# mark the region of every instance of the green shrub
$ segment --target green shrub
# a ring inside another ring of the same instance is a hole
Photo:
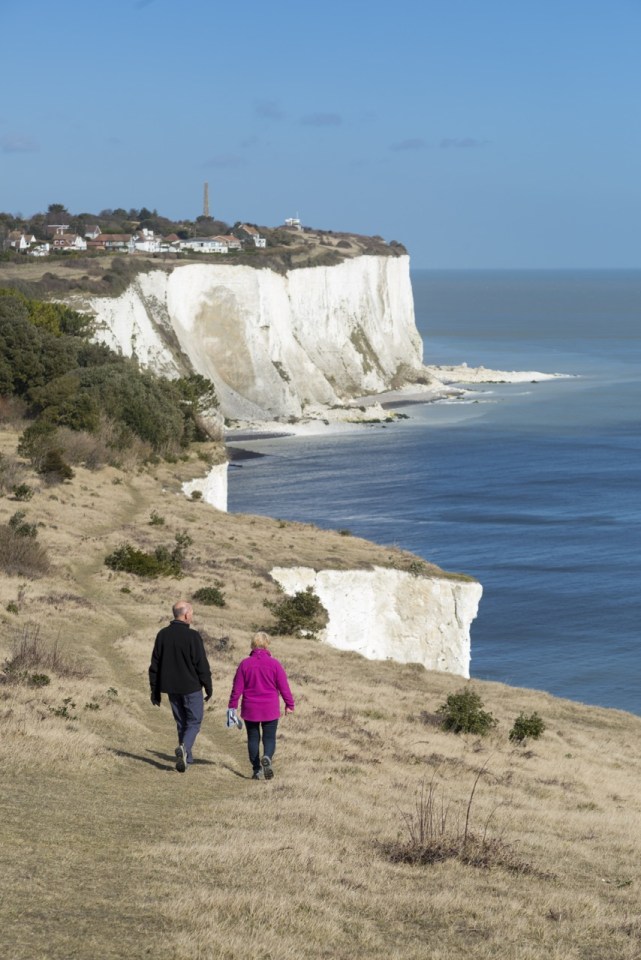
[[[512,728],[509,734],[510,741],[522,743],[529,739],[539,739],[545,730],[545,723],[537,712],[535,712],[528,716],[522,711],[516,719]]]
[[[12,486],[12,491],[14,498],[19,501],[27,501],[31,499],[34,493],[33,489],[23,482],[22,484]]]
[[[9,520],[8,524],[11,530],[19,537],[27,537],[33,539],[37,538],[37,528],[36,524],[25,523],[25,517],[26,515],[24,511],[16,511]]]
[[[19,608],[18,604],[14,601],[10,601],[6,607],[6,611],[13,614],[19,614]]]
[[[264,604],[273,614],[276,618],[275,631],[280,634],[291,635],[304,634],[314,636],[327,622],[327,612],[311,586],[304,591],[298,592],[291,596],[287,596],[275,602],[265,600]]]
[[[74,478],[74,472],[70,465],[65,461],[60,450],[54,447],[47,451],[38,470],[48,483],[57,483]]]
[[[49,685],[51,681],[50,677],[46,674],[40,673],[34,673],[29,676],[29,685],[36,687],[43,687]]]
[[[150,517],[149,524],[152,525],[160,526],[165,524],[165,518],[159,514],[156,510],[152,510]]]
[[[141,577],[154,578],[161,576],[169,576],[178,577],[182,575],[182,568],[185,557],[185,549],[193,542],[187,534],[179,533],[176,537],[176,544],[172,550],[166,546],[160,546],[150,553],[139,550],[128,543],[123,544],[105,558],[104,564],[116,571],[127,572]]]
[[[191,494],[191,500],[194,501],[198,501],[202,500],[203,494],[201,490],[194,490]]]
[[[216,587],[203,587],[195,591],[192,597],[192,599],[206,605],[213,605],[223,607],[226,605],[224,594]]]
[[[442,718],[442,728],[455,733],[470,733],[483,736],[496,726],[497,722],[493,716],[484,710],[480,695],[469,688],[467,688],[447,696],[446,702],[437,708],[437,712]]]

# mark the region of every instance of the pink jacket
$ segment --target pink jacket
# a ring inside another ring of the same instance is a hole
[[[279,718],[280,714],[279,694],[283,699],[287,708],[294,710],[294,700],[288,682],[286,673],[279,661],[274,658],[268,650],[259,648],[252,651],[249,657],[243,660],[239,665],[236,672],[229,701],[228,708],[237,708],[240,696],[242,696],[241,716],[244,720],[265,722]]]

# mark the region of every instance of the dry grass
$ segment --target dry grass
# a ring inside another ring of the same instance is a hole
[[[7,575],[0,583],[0,662],[11,658],[22,622],[37,624],[48,645],[57,639],[65,661],[80,660],[88,667],[85,676],[51,674],[51,684],[38,689],[26,683],[0,685],[0,762],[2,770],[0,833],[0,920],[12,960],[162,956],[174,960],[322,960],[422,960],[426,958],[632,960],[641,956],[638,898],[641,837],[641,719],[621,712],[584,707],[537,692],[477,681],[474,685],[499,724],[487,737],[457,736],[424,722],[462,681],[412,665],[367,661],[310,640],[275,638],[273,651],[286,666],[297,701],[296,713],[282,721],[272,783],[250,781],[244,734],[224,727],[225,707],[236,663],[246,652],[254,626],[267,618],[263,602],[279,595],[267,573],[272,565],[296,562],[317,567],[409,563],[407,555],[335,533],[262,518],[223,515],[178,493],[183,479],[201,474],[204,466],[193,454],[190,461],[127,474],[110,467],[94,473],[79,466],[73,481],[51,491],[26,472],[36,492],[27,510],[51,559],[51,571],[39,580]],[[173,770],[174,729],[166,702],[157,710],[149,705],[146,673],[154,633],[167,621],[171,602],[208,582],[221,582],[227,606],[196,608],[196,626],[207,630],[215,691],[197,745],[198,764],[183,777]],[[473,783],[477,781],[467,830],[468,850],[484,853],[485,861],[472,865],[460,854],[428,863],[391,861],[387,851],[408,841],[407,820],[423,783],[434,783],[436,808],[449,806],[445,838],[461,835]],[[149,550],[186,528],[194,539],[184,579],[144,582],[104,567],[104,557],[125,539]],[[519,712],[538,712],[547,724],[543,739],[523,747],[509,743],[508,732]],[[1,498],[0,524],[15,512],[15,503]],[[12,455],[16,434],[3,434],[0,449]],[[158,529],[147,522],[154,508],[166,519]]]

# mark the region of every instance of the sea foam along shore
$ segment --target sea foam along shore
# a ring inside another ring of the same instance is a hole
[[[572,378],[572,374],[531,371],[506,371],[492,370],[482,366],[471,367],[464,363],[454,366],[425,366],[426,382],[410,384],[400,389],[355,399],[343,407],[328,408],[317,405],[306,407],[304,416],[295,421],[236,421],[226,432],[226,439],[231,442],[252,439],[265,439],[280,436],[306,436],[333,433],[345,433],[359,430],[365,425],[394,421],[394,407],[448,400],[470,399],[470,384],[508,384],[531,383]]]

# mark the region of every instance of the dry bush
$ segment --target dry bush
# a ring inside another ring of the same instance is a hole
[[[49,671],[61,678],[82,678],[88,675],[87,668],[71,658],[60,649],[58,640],[48,641],[41,638],[39,624],[27,623],[22,627],[22,631],[13,641],[10,655],[3,664],[3,682],[8,683],[28,682],[35,675],[41,675],[43,671]]]
[[[433,774],[430,784],[422,783],[412,812],[401,814],[407,833],[406,840],[384,845],[384,852],[392,862],[427,865],[438,863],[453,859],[468,865],[485,868],[497,866],[519,873],[534,873],[530,865],[518,858],[512,846],[499,837],[487,835],[493,813],[485,821],[481,834],[472,830],[471,818],[473,801],[478,783],[487,765],[487,761],[477,774],[472,786],[465,810],[446,799]]]
[[[0,495],[4,495],[9,492],[16,486],[21,484],[26,472],[24,464],[11,455],[0,454]]]
[[[31,577],[40,577],[47,573],[50,567],[46,548],[30,536],[22,536],[8,525],[2,524],[0,528],[0,570],[9,575]]]
[[[110,450],[104,438],[99,434],[92,434],[85,431],[75,431],[63,426],[57,431],[56,440],[63,456],[66,461],[74,465],[82,464],[90,469],[98,469],[114,459],[114,451]]]

